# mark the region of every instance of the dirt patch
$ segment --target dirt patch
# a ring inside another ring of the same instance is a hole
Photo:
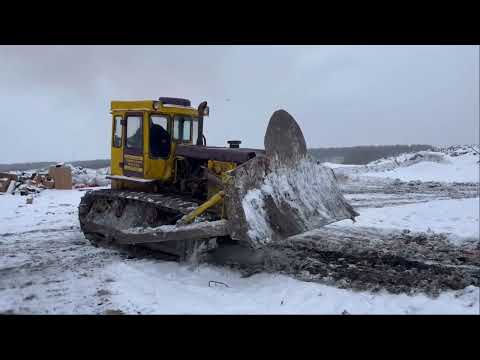
[[[107,296],[111,295],[111,292],[107,290],[103,289],[101,289],[97,291],[96,295],[99,296]]]
[[[465,244],[461,246],[455,246],[448,242],[445,235],[439,234],[416,233],[405,231],[386,232],[371,228],[323,228],[316,231],[273,243],[255,252],[247,248],[235,247],[219,249],[208,257],[207,261],[232,267],[241,271],[245,277],[260,272],[273,272],[291,275],[301,280],[314,281],[343,288],[376,291],[384,289],[392,293],[410,293],[422,292],[435,297],[443,290],[456,290],[463,289],[470,285],[480,286],[480,249],[478,241]]]
[[[120,310],[116,309],[108,309],[102,314],[105,315],[126,315],[125,313]]]

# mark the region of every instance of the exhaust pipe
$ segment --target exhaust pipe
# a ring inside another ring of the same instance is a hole
[[[198,134],[196,146],[204,146],[206,145],[206,141],[204,141],[203,128],[203,121],[204,115],[208,115],[209,110],[207,105],[207,101],[203,101],[205,102],[200,103],[198,107],[198,115],[199,113],[198,122]]]

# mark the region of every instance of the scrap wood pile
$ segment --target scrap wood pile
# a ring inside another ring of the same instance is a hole
[[[96,170],[79,167],[75,167],[69,164],[61,163],[46,169],[0,173],[0,194],[8,194],[25,196],[37,194],[46,189],[57,189],[61,190],[66,189],[105,186],[109,185],[109,180],[105,178],[108,173],[109,168]]]
[[[19,175],[11,173],[0,173],[0,194],[4,193],[8,193],[14,195],[18,194],[24,196],[26,195],[38,193],[44,189],[54,187],[54,180],[47,174],[40,174],[36,173],[30,174],[21,174]]]
[[[72,189],[72,181],[71,168],[59,164],[48,169],[35,170],[12,173],[1,173],[0,176],[0,186],[0,192],[9,193],[13,195],[19,195],[23,196],[40,193],[44,189]]]

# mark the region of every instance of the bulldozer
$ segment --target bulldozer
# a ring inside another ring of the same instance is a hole
[[[116,245],[147,248],[172,256],[180,261],[187,259],[200,249],[210,249],[233,243],[255,250],[270,243],[344,219],[355,219],[358,214],[341,194],[332,170],[323,166],[309,156],[303,133],[294,118],[286,110],[277,110],[271,116],[264,139],[264,149],[242,148],[240,140],[229,140],[226,146],[208,146],[204,130],[210,111],[206,100],[194,108],[189,99],[161,97],[156,100],[128,101],[111,101],[111,171],[107,177],[111,180],[111,188],[85,192],[79,205],[79,220],[82,232],[95,246]]]

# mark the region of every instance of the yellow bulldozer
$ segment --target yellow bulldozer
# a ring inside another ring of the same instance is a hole
[[[207,249],[232,242],[253,248],[344,219],[354,219],[358,215],[341,194],[332,171],[309,157],[302,131],[292,116],[283,110],[275,111],[270,119],[264,139],[264,149],[243,148],[239,140],[228,141],[228,147],[208,146],[204,131],[205,118],[210,114],[207,102],[203,102],[195,108],[188,99],[161,97],[157,100],[133,101],[111,101],[112,124],[111,141],[111,188],[87,192],[79,204],[79,218],[82,232],[95,245],[114,244],[145,247],[185,260],[200,248]]]

